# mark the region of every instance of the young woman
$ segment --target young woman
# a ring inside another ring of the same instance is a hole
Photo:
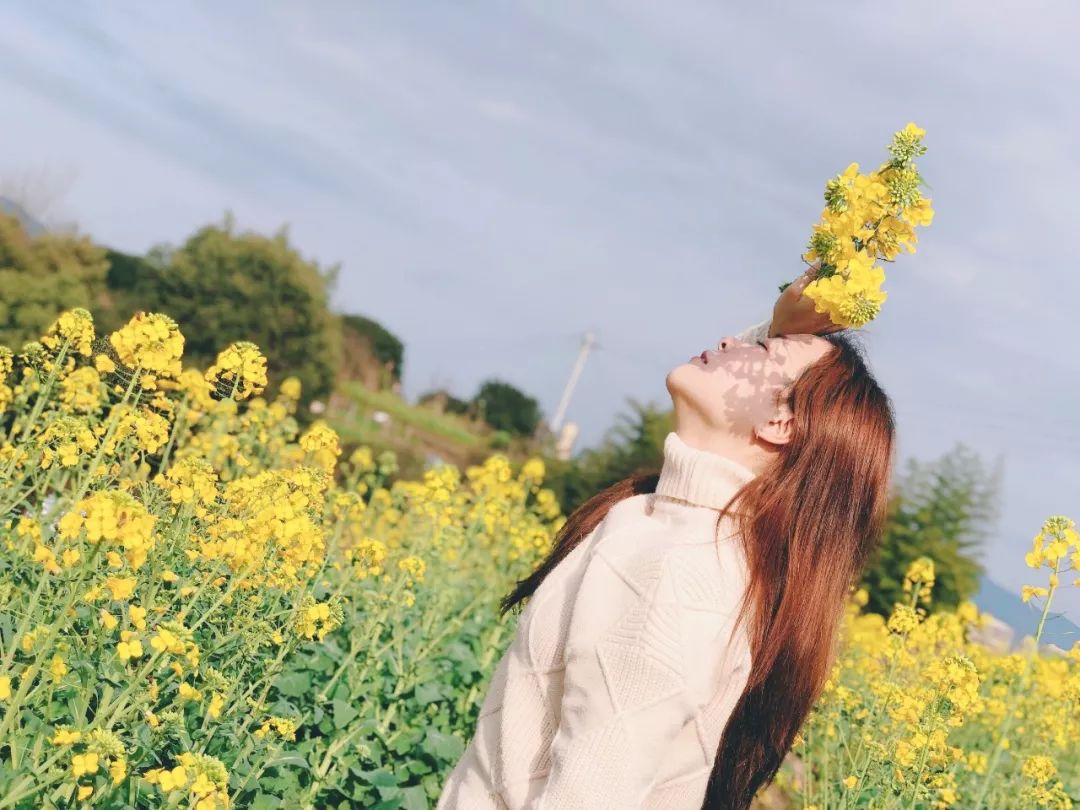
[[[636,475],[597,494],[570,515],[547,558],[502,601],[504,612],[528,597],[515,638],[495,669],[472,739],[443,788],[436,810],[699,810],[746,810],[758,789],[771,782],[829,674],[845,598],[881,534],[895,446],[892,405],[868,370],[860,351],[801,295],[810,277],[806,274],[780,294],[771,318],[670,371],[665,381],[674,405],[674,431],[666,436],[660,475]]]

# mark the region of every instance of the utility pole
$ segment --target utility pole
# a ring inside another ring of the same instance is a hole
[[[586,332],[575,363],[567,382],[560,401],[549,427],[551,433],[557,435],[569,404],[570,399],[584,366],[587,357],[595,342],[593,332]]]

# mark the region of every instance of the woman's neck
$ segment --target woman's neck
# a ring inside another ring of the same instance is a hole
[[[688,503],[718,510],[722,509],[737,491],[756,476],[755,472],[737,460],[722,453],[692,445],[676,432],[672,431],[665,438],[663,464],[655,493],[661,496]]]
[[[722,434],[714,429],[702,428],[691,425],[677,425],[674,431],[685,444],[693,448],[725,457],[758,474],[759,474],[761,461],[759,453],[760,448],[749,446],[745,441],[740,443],[730,436]]]

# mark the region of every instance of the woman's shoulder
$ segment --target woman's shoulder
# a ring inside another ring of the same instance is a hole
[[[612,506],[601,522],[604,534],[639,526],[643,518],[648,517],[651,497],[651,493],[644,493],[630,496],[619,501]]]
[[[601,558],[635,593],[644,594],[663,582],[663,595],[685,608],[725,613],[732,609],[733,597],[741,594],[747,580],[745,557],[732,526],[722,525],[718,532],[715,519],[675,525],[663,516],[653,516],[652,494],[643,494],[628,498],[613,507],[596,539],[592,552]]]
[[[592,552],[609,557],[627,554],[656,556],[662,553],[661,545],[665,536],[671,539],[673,534],[665,531],[662,523],[654,519],[652,507],[653,493],[643,493],[626,498],[613,505],[597,527]]]

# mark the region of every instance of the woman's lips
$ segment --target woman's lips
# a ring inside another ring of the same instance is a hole
[[[707,354],[707,349],[695,357],[690,359],[701,359],[706,365],[708,361]]]

